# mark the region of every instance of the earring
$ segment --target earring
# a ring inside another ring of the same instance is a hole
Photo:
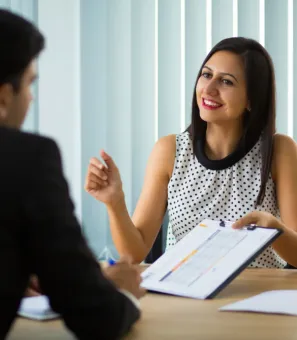
[[[248,106],[247,111],[250,112],[251,110],[250,106],[249,108]]]

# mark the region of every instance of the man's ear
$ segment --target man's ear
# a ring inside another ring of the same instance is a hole
[[[250,113],[251,109],[250,101],[248,100],[246,109],[247,109]]]
[[[13,99],[13,90],[12,85],[8,84],[4,84],[0,86],[0,119],[2,119],[2,120],[7,118],[7,114],[9,110],[9,108]]]

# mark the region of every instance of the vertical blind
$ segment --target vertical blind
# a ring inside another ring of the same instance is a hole
[[[297,138],[297,112],[294,100],[296,93],[297,69],[293,62],[297,44],[296,38],[293,34],[295,28],[297,15],[297,1],[293,0],[136,0],[94,0],[81,2],[82,47],[82,86],[83,90],[82,105],[85,128],[82,135],[82,143],[83,165],[87,163],[90,156],[98,153],[99,147],[106,147],[107,151],[113,156],[121,171],[129,211],[132,213],[140,193],[147,159],[155,141],[162,136],[183,131],[190,121],[192,95],[197,74],[203,60],[211,48],[223,38],[235,36],[249,37],[258,40],[269,52],[275,65],[277,90],[277,131]],[[112,244],[104,208],[90,198],[83,197],[83,221],[88,234],[95,235],[96,229],[104,230],[107,244]]]
[[[82,202],[82,220],[84,231],[93,249],[98,255],[105,245],[112,247],[112,244],[105,207],[86,194],[83,189],[85,174],[90,157],[98,155],[100,149],[104,148],[111,154],[118,165],[121,172],[129,213],[133,212],[141,190],[147,159],[156,140],[162,136],[183,131],[190,121],[192,95],[197,74],[203,60],[213,45],[225,37],[240,36],[254,38],[267,48],[274,62],[276,73],[277,97],[277,131],[297,138],[297,113],[296,109],[297,69],[294,63],[297,46],[296,30],[297,14],[297,0],[87,0],[81,0],[79,4],[79,16],[68,18],[70,11],[64,11],[63,16],[69,19],[69,31],[75,26],[79,28],[78,34],[71,36],[79,41],[80,54],[79,99],[71,105],[80,102],[78,124],[75,131],[70,129],[65,118],[61,121],[63,134],[74,134],[75,142],[71,145],[63,146],[67,153],[70,149],[74,158],[77,147],[79,151],[80,180],[70,176],[70,187],[75,189],[75,199]],[[22,14],[39,24],[37,14],[43,0],[0,0],[0,5]],[[40,131],[38,123],[41,113],[38,108],[45,106],[39,100],[44,101],[47,94],[37,92],[44,91],[43,87],[35,88],[37,100],[31,110],[24,129]],[[59,13],[58,1],[53,1],[56,9],[48,14],[48,24],[55,21],[55,13]],[[59,0],[61,5],[70,7],[75,3],[70,0]],[[62,42],[67,50],[67,41]],[[72,171],[69,165],[68,174]]]

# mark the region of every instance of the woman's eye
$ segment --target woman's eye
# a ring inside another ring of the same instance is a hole
[[[211,74],[207,72],[203,72],[202,75],[203,77],[208,79],[209,78],[211,77]]]
[[[226,85],[233,85],[233,82],[227,79],[222,79],[222,82]]]

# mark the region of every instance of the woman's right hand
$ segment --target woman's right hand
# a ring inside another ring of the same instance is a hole
[[[113,160],[106,152],[102,150],[100,154],[105,163],[104,165],[99,159],[93,157],[90,161],[86,177],[85,186],[85,190],[96,199],[104,203],[108,206],[112,206],[116,204],[119,200],[123,198],[124,196],[122,188],[122,183],[119,171],[116,165]]]

